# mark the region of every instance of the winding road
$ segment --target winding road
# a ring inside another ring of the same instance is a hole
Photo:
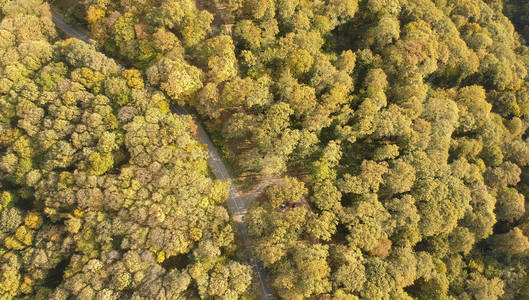
[[[248,245],[248,237],[245,224],[243,222],[243,217],[246,213],[249,205],[266,187],[279,181],[277,180],[270,180],[260,184],[253,190],[243,195],[241,195],[233,183],[233,181],[218,151],[206,132],[198,122],[195,122],[198,129],[198,136],[201,143],[206,144],[209,154],[208,162],[216,178],[231,182],[228,205],[234,220],[237,225],[242,243],[248,252],[251,264],[260,281],[260,299],[265,300],[274,299],[273,293],[266,280],[266,272],[261,262],[256,259]],[[51,7],[52,19],[56,26],[68,35],[88,43],[90,38],[86,33],[66,23],[61,16]],[[171,109],[173,113],[180,115],[189,115],[189,113],[182,107],[173,102]]]

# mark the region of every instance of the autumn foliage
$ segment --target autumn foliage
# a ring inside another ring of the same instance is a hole
[[[529,295],[529,73],[529,5],[521,0],[220,0],[204,1],[182,0],[84,0],[65,12],[95,39],[89,44],[57,37],[47,6],[36,0],[1,1],[0,49],[0,294],[5,298],[245,299],[257,296],[251,288],[252,272],[241,252],[226,206],[228,183],[210,178],[205,147],[195,140],[190,118],[171,114],[171,104],[185,105],[202,119],[236,173],[276,180],[251,204],[244,218],[251,254],[263,263],[275,295],[283,299],[527,299]]]

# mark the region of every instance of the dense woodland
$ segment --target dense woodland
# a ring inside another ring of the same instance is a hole
[[[209,177],[204,147],[195,140],[192,119],[171,114],[169,102],[174,101],[196,111],[205,122],[237,174],[253,174],[265,179],[283,178],[280,184],[270,186],[252,205],[245,218],[252,252],[263,262],[276,295],[284,299],[529,299],[529,57],[529,6],[522,0],[169,0],[118,0],[52,1],[72,23],[85,28],[95,40],[89,44],[57,38],[47,7],[37,0],[0,0],[0,175],[2,194],[0,201],[0,293],[5,297],[133,299],[237,299],[256,296],[251,287],[252,271],[242,257],[226,207],[228,184]]]
[[[2,19],[0,26],[0,189],[0,299],[186,299],[201,298],[238,299],[247,291],[252,279],[251,268],[237,257],[234,230],[225,206],[228,190],[227,183],[210,179],[207,163],[207,150],[194,139],[191,119],[170,113],[168,100],[163,93],[145,84],[139,70],[123,68],[90,45],[74,39],[59,40],[47,6],[37,0],[25,1],[15,0],[1,3]]]

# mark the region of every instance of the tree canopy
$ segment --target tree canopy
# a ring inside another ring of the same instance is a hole
[[[89,44],[57,38],[47,7],[37,0],[10,0],[1,2],[0,45],[0,224],[1,292],[8,297],[193,298],[243,299],[250,295],[251,270],[238,253],[234,228],[226,211],[227,183],[213,179],[208,172],[206,149],[195,140],[191,119],[173,115],[168,108],[172,101],[196,111],[236,173],[263,178],[267,187],[251,204],[244,219],[252,255],[263,263],[275,294],[282,299],[521,299],[529,298],[529,47],[529,6],[522,0],[273,0],[78,1],[66,14],[87,30],[95,41]]]
[[[226,207],[229,185],[225,182],[211,178],[206,161],[209,153],[195,138],[192,117],[172,114],[169,109],[169,99],[160,91],[148,85],[141,72],[135,69],[124,69],[90,45],[75,39],[61,40],[57,38],[48,5],[37,1],[4,1],[0,6],[3,18],[0,23],[1,47],[0,136],[0,299],[43,299],[116,299],[120,298],[151,299],[215,298],[222,299],[238,299],[248,293],[252,278],[251,268],[239,257],[235,231]]]

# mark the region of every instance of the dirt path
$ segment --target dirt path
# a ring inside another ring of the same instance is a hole
[[[257,198],[267,187],[281,183],[283,180],[283,178],[265,178],[251,190],[245,193],[240,195],[243,204],[245,209],[249,209],[248,208],[251,202]]]

